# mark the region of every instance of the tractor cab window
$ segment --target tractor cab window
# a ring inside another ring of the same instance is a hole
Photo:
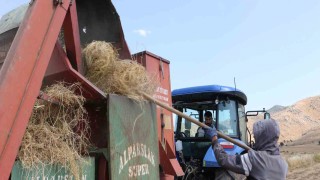
[[[198,129],[200,128],[198,125],[194,124],[183,118],[181,120],[180,136],[181,135],[184,137],[204,137],[204,130],[201,134],[202,131]],[[188,116],[193,118],[199,121],[203,121],[204,124],[204,118],[200,117],[201,115],[202,117],[205,111],[210,111],[212,114],[212,126],[215,126],[216,115],[216,111],[212,110],[197,110],[186,108],[184,108],[184,114],[188,115]],[[199,130],[200,131],[200,135],[199,132]]]
[[[220,101],[218,107],[218,124],[217,129],[221,131],[223,133],[231,137],[238,136],[237,125],[237,112],[236,105],[235,101],[231,100],[227,100],[229,101]]]
[[[195,137],[195,135],[197,131],[198,126],[196,124],[192,123],[191,123],[183,118],[182,117],[181,130],[182,134],[187,137]],[[189,109],[186,108],[184,113],[193,118],[199,121],[199,112],[195,110]]]

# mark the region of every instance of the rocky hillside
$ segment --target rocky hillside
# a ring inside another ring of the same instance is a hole
[[[273,107],[269,110],[272,118],[279,122],[280,128],[281,133],[279,142],[286,141],[292,141],[296,140],[300,138],[308,132],[312,130],[318,129],[320,132],[320,96],[311,97],[306,99],[301,100],[294,104],[286,107],[277,105]],[[252,125],[257,119],[261,119],[262,116],[258,116],[260,117],[249,118],[249,123],[248,125],[251,132],[252,132]]]
[[[286,107],[287,106],[276,105],[274,106],[267,111],[272,114],[273,114],[280,111],[284,110]]]

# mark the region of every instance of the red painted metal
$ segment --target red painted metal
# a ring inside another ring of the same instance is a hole
[[[38,96],[41,85],[45,86],[60,81],[71,82],[69,83],[79,82],[82,87],[82,94],[86,99],[86,106],[93,131],[91,139],[95,146],[101,148],[106,148],[107,144],[105,134],[106,125],[105,116],[105,106],[104,101],[106,97],[105,94],[82,76],[83,70],[83,65],[81,59],[81,48],[78,25],[76,6],[74,1],[66,1],[64,0],[62,4],[55,7],[52,1],[33,1],[25,16],[24,22],[22,22],[0,73],[0,128],[0,179],[6,179],[8,178],[29,119],[36,97]],[[120,26],[120,33],[116,34],[120,37],[116,47],[121,47],[120,56],[124,58],[130,58],[131,56],[123,34],[121,24],[116,24]],[[64,33],[64,40],[66,48],[66,53],[62,48],[60,43],[56,43],[62,24]],[[99,178],[106,179],[108,176],[107,164],[102,162],[100,170],[104,172]],[[39,98],[47,99],[46,94],[40,94]],[[16,32],[16,28],[12,31]],[[6,46],[11,44],[7,43]]]
[[[169,143],[167,142],[169,141],[165,141],[165,147],[164,145],[166,152],[167,156],[171,159],[172,159],[176,158],[175,153],[175,149],[172,149]]]
[[[107,122],[105,118],[106,108],[104,101],[106,99],[106,95],[78,72],[72,68],[71,64],[59,43],[57,43],[51,57],[47,71],[45,77],[43,81],[43,85],[49,85],[58,81],[62,81],[72,83],[79,82],[82,90],[81,94],[86,98],[86,104],[85,106],[88,113],[88,118],[90,122],[91,132],[90,139],[94,146],[100,148],[107,148],[107,133],[105,133],[107,126]]]
[[[172,113],[169,111],[158,106],[157,107],[157,117],[158,137],[159,143],[160,141],[159,147],[160,165],[165,169],[165,173],[176,176],[179,176],[184,174],[175,156],[174,128],[173,126]],[[155,76],[159,83],[159,86],[154,96],[153,97],[158,100],[166,104],[171,107],[172,105],[171,93],[170,72],[169,66],[170,62],[167,60],[148,51],[144,51],[133,55],[133,59],[144,66],[149,74],[152,76]]]
[[[151,76],[155,76],[159,83],[159,87],[157,89],[156,93],[153,97],[158,100],[168,105],[168,106],[172,106],[171,94],[170,71],[169,66],[170,62],[167,60],[148,51],[144,51],[133,55],[133,59],[140,63],[145,67],[147,71]],[[159,134],[159,140],[164,141],[165,138],[168,141],[171,148],[174,149],[174,139],[173,135],[174,131],[173,128],[172,113],[169,111],[159,107],[157,107],[158,130],[158,132],[161,132],[161,119],[164,123],[163,132],[165,137],[161,137],[161,134]]]
[[[98,174],[98,180],[104,180],[108,179],[108,169],[107,160],[103,157],[105,156],[100,156],[99,159]]]
[[[32,111],[33,106],[41,86],[43,77],[59,33],[61,27],[71,0],[65,0],[63,4],[55,6],[52,1],[32,1],[23,21],[12,44],[0,73],[0,125],[1,129],[0,134],[0,173],[2,179],[8,179],[30,116]]]
[[[67,55],[74,69],[78,70],[79,74],[84,74],[84,71],[81,58],[81,48],[79,31],[78,26],[78,19],[76,7],[76,1],[72,1],[72,5],[70,7],[68,12],[67,13],[63,26],[64,36]]]
[[[105,109],[101,110],[104,106],[105,94],[82,76],[84,72],[83,65],[81,59],[81,47],[79,34],[77,14],[75,1],[69,0],[63,0],[63,3],[55,6],[52,1],[32,1],[32,2],[18,31],[13,42],[0,72],[0,175],[0,179],[8,179],[14,162],[35,101],[39,93],[41,85],[44,86],[49,85],[58,81],[63,81],[72,83],[79,82],[82,87],[82,95],[87,99],[86,109],[88,110],[90,123],[93,130],[92,141],[98,148],[106,148],[107,144],[104,130],[106,125],[104,117],[105,115]],[[181,168],[176,160],[174,152],[173,125],[171,112],[161,108],[157,109],[159,138],[161,164],[165,169],[166,174],[161,177],[173,177],[168,175],[169,174],[178,176],[183,174]],[[149,52],[145,51],[140,54],[137,54],[148,71],[158,77],[160,84],[155,97],[171,106],[171,95],[169,61],[164,59]],[[116,42],[116,47],[120,48],[120,58],[129,58],[130,54],[129,49],[125,41],[120,22],[120,35],[120,41]],[[102,179],[108,178],[107,162],[105,159],[99,160],[99,178]],[[56,43],[61,28],[63,26],[66,49],[66,54],[60,43]],[[46,99],[45,94],[40,94],[40,98]]]
[[[44,86],[49,85],[58,81],[62,81],[72,83],[79,82],[81,86],[82,91],[81,93],[86,99],[88,101],[98,100],[106,98],[105,94],[99,89],[95,86],[89,81],[85,78],[77,71],[73,68],[69,60],[64,51],[59,43],[56,43],[54,50],[50,59],[49,65],[45,74],[45,76],[43,80],[43,84]]]
[[[174,176],[166,174],[161,174],[160,176],[160,180],[174,180]]]
[[[174,158],[169,158],[167,155],[167,153],[163,146],[161,142],[159,140],[159,146],[160,164],[163,166],[161,166],[163,169],[163,174],[165,175],[182,176],[184,175],[184,173],[180,165],[174,156]]]

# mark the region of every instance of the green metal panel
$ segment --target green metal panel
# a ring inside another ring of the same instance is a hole
[[[159,179],[159,166],[158,143],[157,131],[156,110],[155,104],[148,102],[137,102],[122,96],[114,95],[109,95],[108,102],[109,144],[108,151],[109,149],[109,175],[112,180],[118,180],[135,179],[140,180]]]
[[[75,180],[74,176],[70,175],[69,171],[67,171],[64,167],[56,165],[49,165],[43,166],[45,167],[39,166],[38,168],[30,170],[28,169],[24,169],[22,166],[20,161],[16,161],[12,170],[11,176],[11,180]],[[80,180],[94,180],[95,178],[95,159],[91,157],[85,158],[85,162],[79,162],[82,164],[81,167]]]

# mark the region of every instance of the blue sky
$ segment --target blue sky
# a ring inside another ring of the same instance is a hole
[[[320,95],[320,83],[318,83],[320,75],[320,1],[316,0],[303,1],[299,0],[215,0],[204,0],[200,1],[192,0],[151,1],[143,0],[114,0],[113,2],[120,16],[126,40],[132,53],[147,50],[171,61],[171,79],[172,89],[201,85],[216,84],[234,86],[233,79],[236,78],[237,87],[246,93],[248,97],[247,110],[260,109],[264,107],[268,109],[277,104],[286,106],[306,97]],[[11,9],[27,1],[23,0],[0,0],[0,16]]]

